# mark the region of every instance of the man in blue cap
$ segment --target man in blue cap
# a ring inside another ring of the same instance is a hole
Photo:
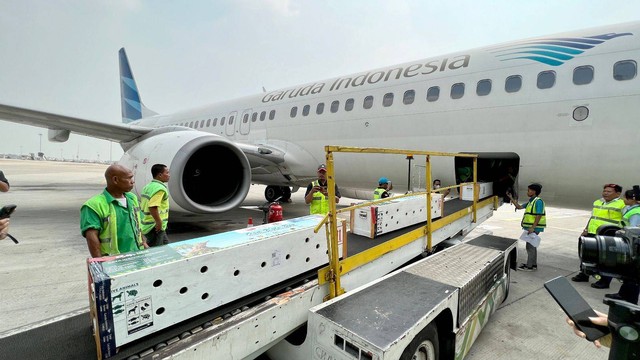
[[[376,200],[384,198],[389,198],[390,194],[391,193],[387,192],[393,188],[391,182],[385,177],[381,177],[378,182],[379,183],[378,187],[374,190],[374,195],[373,199]]]

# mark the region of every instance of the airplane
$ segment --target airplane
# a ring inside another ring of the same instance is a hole
[[[119,50],[122,117],[122,124],[111,124],[0,104],[0,119],[47,128],[49,141],[65,142],[71,132],[119,142],[125,152],[119,162],[135,171],[137,193],[151,179],[150,167],[157,162],[169,165],[172,175],[169,185],[172,211],[193,214],[214,214],[240,206],[252,183],[266,184],[266,199],[285,198],[314,179],[318,165],[325,162],[324,145],[334,145],[479,153],[478,180],[499,182],[508,175],[516,178],[518,187],[537,181],[543,185],[542,197],[549,203],[586,209],[605,183],[617,183],[626,188],[637,182],[638,161],[633,150],[637,143],[636,119],[640,111],[640,80],[637,75],[637,62],[640,57],[640,21],[523,40],[464,51],[275,90],[168,115],[158,115],[143,104],[124,49]],[[340,154],[335,161],[337,182],[344,197],[370,198],[380,176],[391,178],[397,190],[429,187],[417,174],[424,174],[424,163],[417,157],[413,163],[387,155],[371,156]],[[434,158],[433,173],[446,185],[464,182],[468,177],[469,162],[457,157],[453,164]],[[506,188],[496,189],[501,196]]]

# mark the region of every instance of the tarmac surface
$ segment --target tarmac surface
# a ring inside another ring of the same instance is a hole
[[[7,238],[0,242],[0,338],[3,332],[88,307],[86,261],[88,254],[86,242],[79,232],[79,209],[83,202],[103,190],[106,165],[14,160],[0,159],[0,168],[11,183],[11,190],[7,193],[0,193],[0,204],[17,204],[18,208],[11,218],[10,232],[21,242],[16,245]],[[465,359],[471,360],[500,359],[608,359],[608,348],[596,349],[594,345],[575,336],[565,322],[566,316],[543,287],[544,282],[557,276],[572,277],[578,269],[577,238],[588,220],[589,211],[547,207],[547,228],[542,235],[542,241],[538,251],[538,270],[533,272],[512,271],[509,297],[498,309],[482,332]],[[242,208],[213,216],[205,222],[171,224],[168,232],[171,242],[244,227],[251,216],[255,225],[260,224],[263,213],[256,207],[264,203],[263,186],[254,185]],[[484,234],[515,238],[519,236],[522,211],[515,212],[511,205],[504,205],[467,237],[471,238]],[[606,313],[608,308],[601,302],[605,293],[617,291],[620,282],[614,281],[610,290],[599,290],[591,288],[588,283],[572,283],[593,308]],[[307,214],[308,209],[303,200],[304,188],[292,195],[292,202],[283,204],[284,218],[290,218]],[[519,242],[518,263],[526,261],[524,243]],[[587,205],[600,195],[597,188],[585,201]],[[341,204],[346,205],[350,201],[344,198]]]

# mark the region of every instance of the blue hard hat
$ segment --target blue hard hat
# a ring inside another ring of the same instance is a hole
[[[388,184],[389,182],[389,180],[385,177],[381,177],[378,182],[380,185],[384,184]]]

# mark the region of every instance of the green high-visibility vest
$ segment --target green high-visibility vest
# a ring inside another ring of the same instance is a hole
[[[629,222],[630,218],[634,215],[640,214],[640,206],[636,206],[628,210],[623,216],[622,223],[623,221],[623,226],[629,226],[630,223]]]
[[[328,213],[329,211],[328,199],[323,193],[315,191],[312,196],[312,200],[310,204],[310,214],[319,214],[324,215]],[[319,182],[320,181],[316,180],[312,183],[312,187],[319,186]]]
[[[602,198],[598,200],[594,201],[592,215],[588,223],[587,232],[591,234],[597,234],[597,229],[603,225],[613,225],[622,226],[622,210],[625,206],[623,199],[616,199],[606,204]]]
[[[93,210],[99,217],[102,223],[101,229],[98,236],[100,241],[100,250],[102,256],[111,255],[116,255],[121,253],[118,246],[118,237],[116,213],[115,206],[108,202],[104,194],[99,194],[86,201],[83,206],[86,206]],[[142,235],[140,228],[140,209],[137,198],[134,193],[125,193],[124,195],[127,201],[127,207],[129,210],[133,229],[132,229],[138,250],[144,249]]]
[[[537,197],[536,196],[533,200],[529,201],[525,209],[525,213],[522,220],[521,224],[522,228],[529,228],[534,225],[535,220],[538,215],[542,215],[539,222],[536,226],[538,228],[542,228],[546,227],[546,215],[545,206],[543,200]],[[542,213],[535,213],[535,205],[537,201],[542,202]]]
[[[387,191],[383,188],[376,188],[374,191],[374,195],[373,199],[376,200],[381,199],[383,194]]]
[[[166,185],[160,181],[155,179],[143,188],[141,195],[142,202],[141,203],[143,218],[141,227],[143,235],[149,233],[155,226],[155,220],[149,210],[148,204],[151,198],[156,195],[159,191],[163,191],[164,193],[161,204],[158,207],[159,215],[162,221],[162,230],[166,230],[168,221],[169,211],[168,190]]]

